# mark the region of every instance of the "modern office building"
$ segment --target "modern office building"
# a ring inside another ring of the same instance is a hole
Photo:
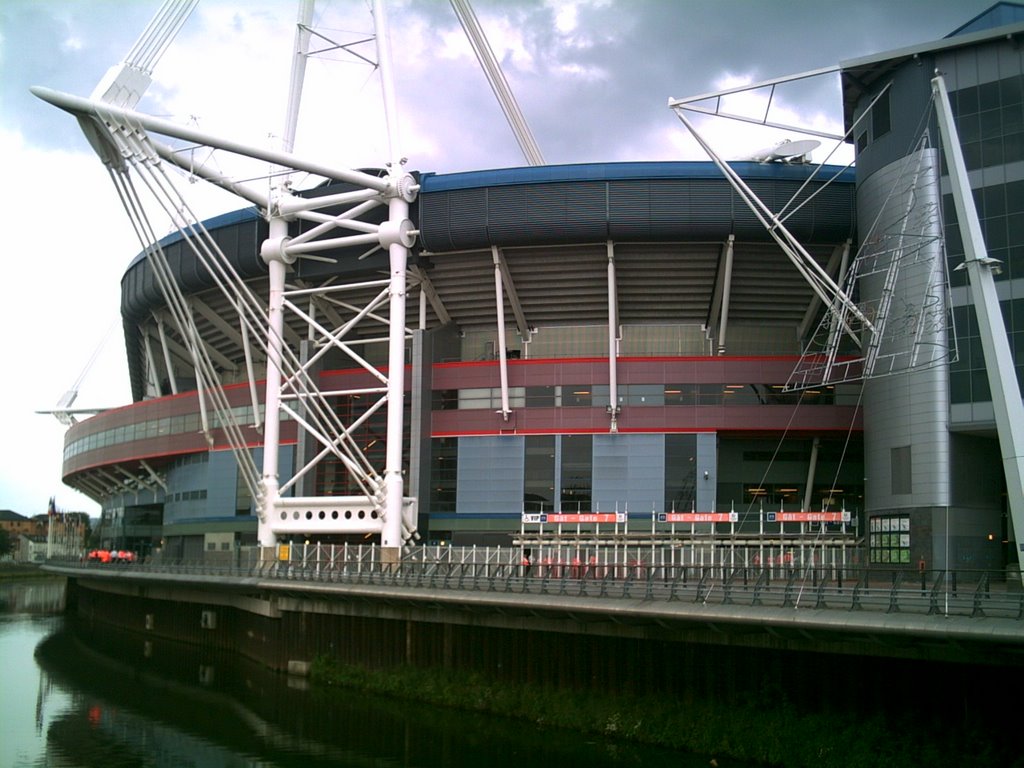
[[[1024,7],[1003,2],[943,40],[841,64],[845,115],[857,148],[856,171],[780,162],[731,164],[747,185],[772,207],[795,201],[786,225],[823,269],[835,276],[867,248],[884,253],[901,221],[913,218],[922,255],[946,247],[959,360],[911,372],[792,391],[785,385],[825,312],[822,302],[711,162],[571,165],[419,175],[421,187],[411,215],[420,233],[410,264],[406,382],[406,489],[418,499],[419,531],[429,541],[509,543],[526,513],[619,512],[645,531],[671,511],[736,512],[736,532],[778,531],[761,511],[846,510],[873,563],[1000,567],[1006,561],[1006,501],[992,411],[972,326],[967,286],[953,269],[962,258],[930,109],[932,72],[940,68],[947,76],[991,255],[1004,261],[999,298],[1017,351],[1024,341],[1024,68],[1016,44],[1024,29]],[[134,402],[73,425],[65,442],[64,480],[103,505],[103,524],[126,538],[160,536],[167,551],[186,555],[256,542],[253,500],[214,414],[207,414],[186,344],[170,320],[152,265],[141,255],[129,265],[122,282],[122,312]],[[220,292],[180,238],[163,242],[172,270],[189,299],[196,328],[226,385],[231,407],[250,422],[264,372],[245,367],[247,340]],[[252,291],[267,296],[266,267],[258,254],[268,228],[255,210],[243,210],[205,223]],[[372,289],[359,287],[387,269],[386,255],[353,250],[328,253],[335,261],[298,261],[288,279],[293,286],[351,285],[353,307]],[[358,492],[343,463],[327,457],[297,487],[299,495],[351,495]],[[317,372],[321,391],[359,387],[369,374],[328,353]],[[282,478],[312,446],[295,420],[283,422]],[[371,458],[384,450],[384,412],[361,421],[353,437]],[[310,300],[309,313],[341,324],[349,309]],[[920,292],[920,273],[908,268],[894,294],[906,301]],[[357,394],[334,398],[336,411],[351,420],[366,410]],[[385,365],[387,350],[367,330],[360,355]],[[308,356],[299,327],[289,327],[284,342]],[[261,453],[261,433],[250,427],[244,436],[250,451]],[[347,189],[338,182],[306,194],[330,194]],[[913,166],[914,192],[903,182]]]
[[[960,567],[993,567],[1012,554],[1006,546],[1011,535],[995,419],[974,308],[963,268],[964,250],[946,166],[940,147],[930,82],[937,71],[944,76],[989,256],[1002,262],[1001,274],[996,275],[999,300],[1014,356],[1018,383],[1024,382],[1024,93],[1024,63],[1018,43],[1024,31],[1024,6],[1001,2],[939,41],[842,63],[844,107],[848,130],[873,102],[872,113],[855,128],[859,238],[862,245],[871,238],[867,227],[887,208],[873,235],[882,240],[898,228],[901,215],[916,217],[924,224],[921,248],[945,247],[957,360],[946,366],[867,382],[864,399],[865,501],[871,535],[869,541],[881,552],[896,541],[884,531],[908,532],[910,546],[932,562]],[[920,278],[909,272],[905,289]],[[899,184],[915,174],[917,184]]]

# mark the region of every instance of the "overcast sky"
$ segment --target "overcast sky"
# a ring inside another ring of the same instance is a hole
[[[98,507],[60,482],[64,427],[36,410],[51,408],[82,374],[95,350],[108,339],[84,380],[76,406],[126,405],[130,399],[118,311],[122,273],[139,248],[108,179],[72,117],[36,99],[27,89],[36,84],[87,97],[107,68],[123,58],[159,6],[159,0],[3,0],[0,4],[0,139],[6,170],[0,198],[5,270],[0,316],[4,374],[0,378],[3,441],[0,456],[0,507],[28,515],[44,512],[50,495],[65,509],[98,513]],[[668,100],[837,64],[855,58],[940,38],[992,5],[990,0],[476,0],[474,7],[547,163],[706,159],[666,105]],[[276,146],[282,127],[297,5],[287,0],[203,0],[163,58],[138,109],[263,146]],[[524,165],[523,158],[447,0],[394,0],[388,4],[402,145],[412,170],[444,172]],[[380,166],[387,158],[377,78],[370,66],[334,53],[309,64],[295,152],[338,167]],[[832,77],[777,91],[770,119],[841,130],[838,80]],[[326,37],[345,43],[373,30],[367,0],[319,0],[314,24]],[[702,130],[726,158],[739,158],[788,135],[718,119]],[[206,217],[234,205],[204,197],[199,210]],[[735,108],[763,109],[757,97]],[[814,155],[820,162],[833,147],[824,144]]]

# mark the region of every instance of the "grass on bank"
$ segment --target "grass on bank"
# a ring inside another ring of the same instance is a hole
[[[540,686],[494,681],[476,673],[403,667],[387,670],[373,670],[339,665],[321,657],[312,665],[311,676],[319,683],[424,702],[449,708],[482,712],[516,719],[547,728],[562,728],[582,733],[707,755],[727,756],[741,760],[790,768],[877,768],[881,766],[995,766],[1024,765],[1005,743],[994,742],[990,734],[945,728],[914,712],[898,718],[876,714],[854,719],[837,713],[801,713],[774,692],[739,706],[723,706],[701,701],[683,703],[663,697],[618,695],[613,698]]]

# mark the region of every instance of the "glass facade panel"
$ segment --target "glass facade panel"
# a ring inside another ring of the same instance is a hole
[[[459,409],[489,409],[493,408],[492,388],[467,388],[458,390],[458,397]]]
[[[665,404],[665,386],[656,384],[652,385],[633,384],[625,388],[625,392],[620,392],[618,399],[620,404],[635,406],[652,406]]]
[[[563,385],[561,403],[562,407],[590,407],[594,404],[592,386],[587,384],[582,384],[578,385]]]
[[[536,407],[554,407],[556,404],[555,387],[551,386],[543,386],[539,387],[525,387],[525,407],[529,408]]]
[[[697,465],[696,454],[696,434],[667,434],[665,438],[665,511],[687,511],[694,507],[696,500]]]
[[[555,508],[555,435],[537,435],[525,437],[524,491],[523,500],[523,509],[527,512],[552,512]]]
[[[562,435],[561,440],[561,508],[562,512],[591,511],[592,481],[592,439],[590,435]]]
[[[695,405],[697,400],[697,385],[691,384],[666,384],[663,391],[664,405]]]
[[[430,490],[430,510],[439,513],[456,513],[458,450],[458,439],[453,437],[433,439],[432,444]]]

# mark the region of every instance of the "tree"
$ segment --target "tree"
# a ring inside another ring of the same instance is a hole
[[[9,531],[3,528],[0,528],[0,557],[7,556],[10,552],[12,541]]]

